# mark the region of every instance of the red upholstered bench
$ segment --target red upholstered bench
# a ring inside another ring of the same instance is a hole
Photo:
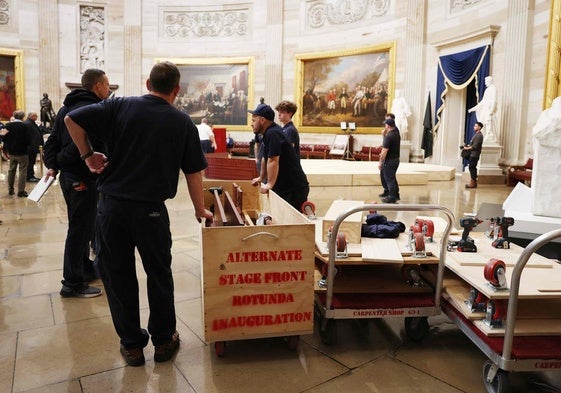
[[[315,157],[318,158],[323,158],[323,159],[327,158],[328,153],[330,149],[330,146],[328,145],[316,144],[318,145],[313,145],[313,150],[309,152],[308,153],[309,158]]]
[[[363,146],[361,150],[354,153],[353,157],[357,160],[364,161],[378,161],[382,148],[381,146]]]
[[[248,142],[241,142],[235,141],[233,147],[228,150],[228,151],[231,155],[240,156],[247,156],[249,155],[250,147],[250,143]]]
[[[309,153],[313,151],[313,145],[309,144],[301,144],[300,147],[300,157],[308,159],[309,157]]]
[[[512,166],[508,168],[507,175],[507,186],[514,186],[521,181],[527,184],[531,182],[532,173],[533,165],[533,159],[529,158],[524,166]]]

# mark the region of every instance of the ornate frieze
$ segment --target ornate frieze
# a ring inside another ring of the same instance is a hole
[[[171,39],[183,39],[189,37],[203,38],[204,37],[226,37],[245,36],[248,32],[249,8],[238,8],[240,9],[220,10],[213,11],[163,10],[163,32],[164,38]]]
[[[0,25],[8,25],[10,20],[10,4],[8,0],[0,0]]]
[[[97,68],[104,69],[105,55],[105,7],[80,5],[80,69],[82,73],[89,68]]]
[[[314,29],[336,25],[349,24],[372,19],[387,14],[391,0],[313,0],[306,3],[306,27]]]
[[[479,5],[478,3],[484,2],[484,0],[449,0],[449,14],[454,14],[456,13],[465,11],[467,9],[472,8]]]

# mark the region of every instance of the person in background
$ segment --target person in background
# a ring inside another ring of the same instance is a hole
[[[17,109],[13,114],[14,119],[5,126],[7,132],[4,138],[4,148],[9,156],[10,162],[8,174],[8,179],[9,195],[15,195],[14,187],[15,183],[16,172],[18,170],[17,197],[27,197],[28,195],[25,189],[27,176],[27,169],[29,158],[28,154],[31,143],[31,136],[28,128],[23,121],[26,112]]]
[[[474,128],[475,133],[471,139],[469,144],[464,146],[463,149],[470,151],[468,168],[470,173],[470,183],[464,186],[469,189],[473,188],[477,188],[477,166],[481,153],[483,141],[483,135],[481,131],[484,125],[479,121],[474,124],[473,130]]]
[[[388,186],[386,182],[386,178],[384,172],[384,167],[383,165],[380,169],[380,175],[381,183],[383,188],[383,192],[378,195],[383,198],[383,197],[387,197],[389,194]],[[386,113],[385,116],[385,120],[390,119],[394,120],[395,123],[395,115],[392,113]],[[384,128],[382,131],[382,137],[385,137],[387,130],[384,122]],[[398,186],[396,200],[400,200],[399,188]],[[396,124],[395,130],[396,129],[398,133],[401,133],[399,129]]]
[[[161,62],[153,66],[146,84],[149,93],[139,97],[118,97],[71,111],[65,118],[65,124],[84,161],[91,172],[101,174],[97,188],[101,195],[96,222],[97,262],[106,292],[114,327],[120,339],[120,352],[129,366],[142,366],[145,362],[143,350],[150,338],[155,347],[154,359],[157,363],[170,360],[179,349],[180,341],[176,326],[171,246],[170,218],[164,201],[176,196],[180,171],[184,173],[195,216],[199,221],[212,222],[213,214],[204,207],[203,172],[207,165],[195,125],[189,116],[176,108],[173,104],[180,90],[180,71],[172,62]],[[146,276],[149,311],[148,332],[141,326],[139,304],[139,287],[136,269],[135,248],[139,253]],[[93,150],[92,139],[100,139],[107,147],[107,154]]]
[[[24,122],[28,128],[30,133],[31,141],[29,148],[29,157],[27,171],[27,182],[38,182],[40,179],[35,176],[34,169],[34,165],[36,161],[38,152],[40,151],[40,146],[44,146],[44,142],[42,134],[40,129],[37,124],[38,114],[35,112],[29,112],[27,118]]]
[[[98,196],[96,189],[97,175],[91,172],[80,157],[79,151],[70,136],[64,122],[64,118],[68,112],[74,109],[101,101],[109,96],[109,79],[103,70],[91,68],[85,71],[81,79],[82,87],[72,91],[65,97],[63,105],[56,116],[53,129],[45,145],[44,157],[45,165],[48,169],[46,177],[56,177],[60,170],[59,182],[66,203],[68,220],[68,229],[64,248],[62,289],[59,294],[63,297],[90,298],[100,296],[103,291],[99,288],[87,284],[98,277],[93,263],[90,259],[90,248],[89,243],[93,236]],[[92,139],[93,146],[99,150],[105,150],[101,141]]]
[[[299,134],[297,129],[292,121],[293,116],[297,110],[297,105],[294,103],[289,101],[283,100],[276,107],[279,116],[279,120],[283,125],[283,132],[289,141],[292,145],[299,160],[300,157],[300,141]]]
[[[266,104],[259,104],[254,111],[247,111],[252,114],[252,124],[253,132],[262,136],[261,149],[263,153],[260,174],[257,178],[252,179],[252,184],[257,185],[261,182],[260,193],[266,193],[272,190],[300,212],[303,203],[307,200],[309,189],[309,183],[294,149],[279,126],[274,121],[275,114],[272,108]],[[262,180],[267,178],[267,183],[263,184]]]
[[[396,177],[396,173],[399,166],[400,152],[400,145],[401,139],[399,131],[396,127],[394,119],[390,117],[384,121],[385,129],[385,133],[383,141],[382,150],[379,161],[379,168],[382,173],[383,172],[388,191],[388,195],[380,199],[384,203],[397,203],[399,192],[399,187]]]
[[[214,134],[211,127],[208,123],[208,118],[203,118],[200,124],[196,126],[198,130],[201,147],[204,153],[213,153],[217,147],[215,139]]]

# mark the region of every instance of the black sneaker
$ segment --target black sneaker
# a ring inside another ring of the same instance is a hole
[[[17,197],[28,197],[28,193],[25,191],[21,191],[17,193]]]
[[[388,196],[388,197],[383,198],[380,200],[384,203],[391,204],[396,203],[396,199],[394,198],[392,198]]]
[[[102,289],[95,287],[86,285],[82,287],[76,288],[69,287],[64,284],[59,294],[63,297],[90,298],[100,296],[102,293]]]
[[[388,192],[384,192],[380,194],[379,193],[379,197],[387,197],[389,195]]]
[[[30,177],[32,178],[28,178],[27,181],[29,182],[36,183],[40,181],[41,180],[35,177]]]
[[[14,190],[12,189],[10,190],[9,191],[9,195],[12,196],[15,194]]]

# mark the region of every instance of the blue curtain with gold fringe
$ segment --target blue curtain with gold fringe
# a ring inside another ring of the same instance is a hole
[[[490,45],[486,45],[478,48],[445,56],[440,56],[437,73],[436,108],[434,132],[437,132],[441,119],[441,114],[445,107],[445,99],[448,88],[463,89],[467,87],[473,82],[475,87],[475,102],[477,103],[482,96],[485,89],[485,77],[489,75],[490,65]],[[465,137],[469,143],[469,135],[474,133],[472,130],[476,120],[475,113],[467,113],[468,105],[474,106],[473,99],[468,96],[466,107],[466,130]]]

